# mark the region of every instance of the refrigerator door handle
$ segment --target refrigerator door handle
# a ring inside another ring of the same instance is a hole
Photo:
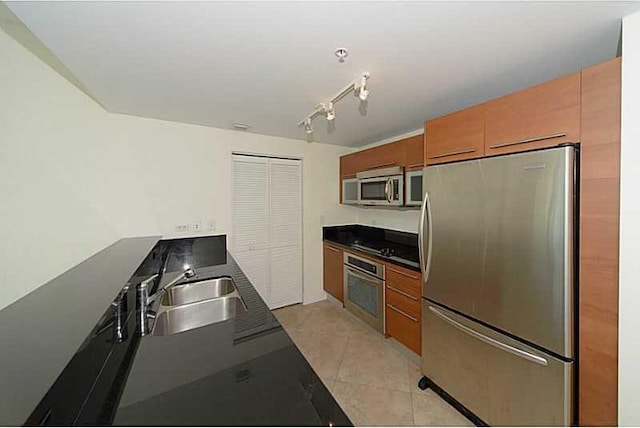
[[[426,191],[423,199],[420,218],[418,231],[419,253],[419,260],[423,279],[423,283],[426,283],[425,256],[424,258],[424,227],[426,211],[427,197]]]
[[[545,359],[539,356],[504,343],[480,333],[454,320],[446,315],[438,309],[432,306],[428,306],[429,310],[446,322],[465,333],[470,335],[479,340],[507,352],[537,364],[544,366],[548,366],[548,361]]]
[[[419,251],[420,263],[423,279],[423,284],[426,284],[428,279],[431,265],[432,241],[432,220],[430,199],[428,192],[425,191],[421,214],[419,229]],[[424,236],[425,216],[426,218],[428,238],[426,256],[424,253]]]

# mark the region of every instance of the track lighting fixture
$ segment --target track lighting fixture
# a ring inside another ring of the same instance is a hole
[[[366,101],[369,94],[369,90],[367,88],[367,81],[368,77],[367,75],[363,75],[360,81],[359,97],[361,101]]]
[[[336,116],[334,104],[353,91],[362,101],[366,101],[369,94],[367,83],[370,75],[367,71],[362,76],[343,89],[327,102],[318,104],[314,111],[310,113],[307,117],[298,122],[298,126],[304,127],[306,134],[313,134],[312,121],[314,119],[320,115],[324,115],[329,122],[334,121]]]
[[[305,132],[308,134],[312,134],[313,132],[313,130],[311,122],[311,117],[307,118],[304,125],[305,129]]]
[[[326,119],[329,121],[333,121],[335,118],[335,109],[333,103],[334,102],[329,102],[325,107]]]

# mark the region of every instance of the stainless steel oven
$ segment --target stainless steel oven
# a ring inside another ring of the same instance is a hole
[[[356,173],[358,180],[358,204],[365,205],[392,206],[402,206],[404,202],[404,190],[403,186],[404,176],[402,167],[393,167]]]
[[[384,265],[344,251],[344,304],[345,308],[353,313],[365,322],[384,334]]]

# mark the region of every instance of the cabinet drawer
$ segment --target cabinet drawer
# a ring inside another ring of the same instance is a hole
[[[485,155],[494,155],[555,146],[567,142],[578,142],[580,138],[580,73],[575,73],[491,101],[486,103],[485,124]]]
[[[400,267],[396,265],[386,264],[385,267],[385,280],[387,284],[408,294],[415,298],[420,298],[422,294],[422,285],[421,274],[412,270]]]
[[[387,302],[385,310],[386,332],[389,336],[393,337],[417,354],[421,354],[421,323],[419,319],[392,305]]]
[[[386,304],[391,305],[405,312],[415,318],[420,319],[421,317],[421,309],[420,298],[412,296],[402,290],[388,284],[386,286]]]
[[[482,104],[429,121],[425,122],[425,141],[426,161],[427,165],[435,164],[480,157],[484,156],[484,104]]]

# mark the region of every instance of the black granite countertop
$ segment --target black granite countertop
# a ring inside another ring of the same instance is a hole
[[[82,345],[97,321],[126,282],[158,241],[159,237],[124,238],[99,252],[0,311],[0,426],[22,425],[45,395]]]
[[[112,310],[108,309],[64,371],[27,421],[27,425],[42,424],[46,425],[203,426],[254,426],[259,425],[295,426],[352,425],[349,420],[226,249],[226,236],[160,240],[127,283],[134,285],[165,267],[168,273],[180,271],[186,263],[196,270],[197,275],[188,281],[231,275],[248,310],[230,320],[169,336],[140,336],[135,309],[135,287],[129,287],[125,295],[128,302],[123,313],[123,326],[116,332]]]
[[[232,257],[227,252],[224,260],[218,260],[218,265],[196,268],[197,276],[189,281],[222,276],[231,276],[247,306],[247,311],[230,320],[171,336],[146,336],[141,340],[114,418],[114,425],[175,425],[252,426],[269,425],[288,426],[351,425],[349,420],[268,308]],[[193,265],[193,261],[186,255],[175,259],[177,265],[188,264]]]
[[[362,225],[353,224],[351,225],[327,226],[323,227],[323,240],[335,243],[346,248],[350,248],[376,257],[382,260],[397,264],[419,272],[420,268],[418,244],[418,234]]]

